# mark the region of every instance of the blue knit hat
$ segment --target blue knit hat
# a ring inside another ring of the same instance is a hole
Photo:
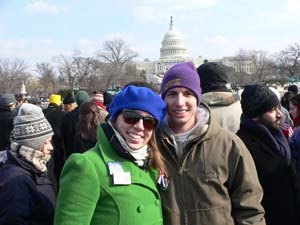
[[[164,98],[168,90],[178,87],[184,87],[190,89],[195,95],[196,96],[198,105],[200,104],[201,100],[201,96],[200,79],[198,74],[193,63],[191,62],[185,62],[183,63],[179,63],[170,68],[166,73],[163,79],[161,86],[161,94],[162,98]]]
[[[116,95],[113,100],[109,106],[109,112],[110,118],[115,119],[118,115],[123,109],[132,109],[144,111],[150,114],[157,119],[159,123],[164,117],[166,113],[166,104],[161,97],[150,89],[145,87],[138,87],[131,85],[129,85]]]

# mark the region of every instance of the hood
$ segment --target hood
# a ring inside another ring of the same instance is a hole
[[[209,93],[202,94],[202,102],[203,102],[210,106],[227,106],[232,104],[238,101],[240,101],[240,97],[238,93],[224,92],[207,92]]]
[[[201,139],[201,141],[205,140],[214,136],[218,132],[220,131],[220,127],[218,123],[216,121],[210,109],[206,104],[202,102],[199,107],[200,108],[201,108],[203,113],[205,113],[201,116],[205,115],[204,124],[202,123],[198,124],[198,126],[193,128],[192,130],[193,130],[190,134],[188,140],[193,142],[198,140]],[[174,145],[174,139],[171,131],[165,118],[165,119],[160,126],[159,132],[158,133],[158,137],[162,136],[162,139],[168,140],[173,140],[171,144]]]

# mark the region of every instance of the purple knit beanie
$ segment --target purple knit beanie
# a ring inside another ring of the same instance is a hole
[[[163,100],[168,90],[178,87],[184,87],[190,89],[195,95],[196,96],[198,105],[200,104],[201,100],[201,96],[200,79],[198,74],[193,63],[191,62],[186,62],[182,63],[179,63],[170,68],[166,73],[163,79],[160,92]]]

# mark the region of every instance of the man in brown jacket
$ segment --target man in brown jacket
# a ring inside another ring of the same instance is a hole
[[[161,95],[167,104],[167,116],[160,126],[157,137],[159,137],[159,148],[164,156],[169,180],[169,186],[160,190],[165,225],[199,225],[203,224],[216,225],[237,225],[248,224],[265,225],[264,210],[261,204],[263,194],[252,157],[242,141],[234,134],[220,127],[213,117],[208,107],[204,104],[200,104],[201,98],[200,80],[194,66],[191,62],[177,64],[169,69],[164,77],[161,87]]]

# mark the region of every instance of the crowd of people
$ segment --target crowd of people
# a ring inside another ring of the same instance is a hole
[[[127,83],[117,95],[108,98],[96,92],[91,93],[81,90],[74,95],[68,94],[63,98],[58,94],[51,94],[47,108],[42,109],[38,98],[17,106],[14,94],[8,93],[0,95],[0,224],[15,225],[98,225],[102,224],[117,225],[163,225],[203,224],[216,225],[242,225],[246,224],[265,225],[300,225],[300,96],[297,85],[291,85],[283,96],[274,88],[259,84],[246,85],[241,95],[231,89],[227,68],[220,63],[206,62],[196,69],[192,62],[177,63],[169,69],[164,76],[158,93],[148,83],[138,82]]]

